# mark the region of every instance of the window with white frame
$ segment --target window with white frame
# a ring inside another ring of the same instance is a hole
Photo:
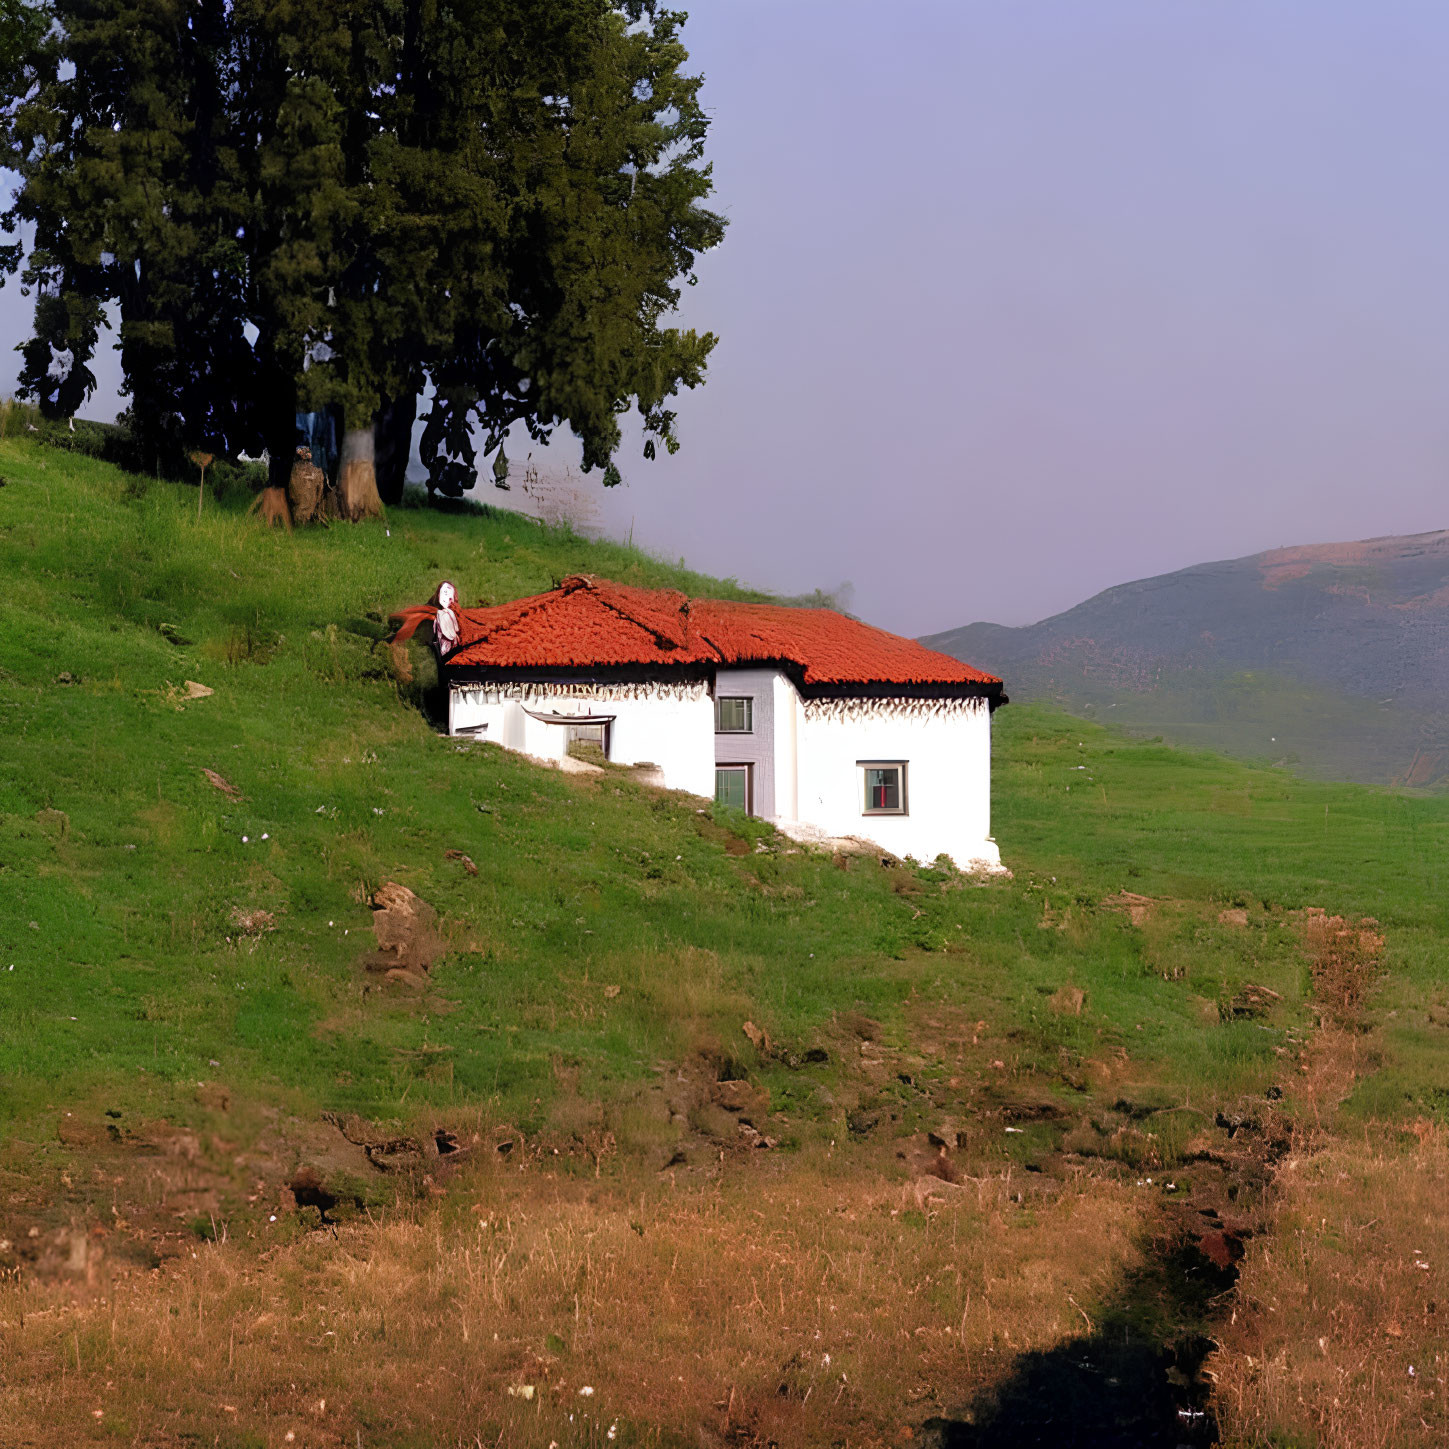
[[[907,814],[907,761],[863,761],[858,763],[862,776],[863,805],[861,810],[865,816]]]
[[[716,732],[733,734],[742,733],[751,733],[753,728],[753,698],[748,696],[740,697],[722,696],[716,699]]]

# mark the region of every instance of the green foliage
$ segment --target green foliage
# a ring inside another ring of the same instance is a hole
[[[52,30],[13,112],[11,162],[25,179],[6,225],[31,222],[36,236],[21,281],[38,292],[34,335],[25,348],[20,388],[52,417],[70,417],[95,388],[90,366],[107,303],[116,303],[120,314],[119,345],[133,433],[149,469],[174,468],[190,445],[225,454],[258,446],[248,423],[252,379],[241,306],[241,215],[224,96],[231,85],[221,7],[173,0],[98,5],[59,0]],[[68,371],[57,379],[56,354],[68,355]]]
[[[584,469],[607,464],[620,439],[616,416],[632,397],[644,421],[649,457],[658,439],[672,453],[678,446],[668,400],[680,385],[697,386],[714,339],[658,326],[678,300],[677,278],[691,279],[694,256],[720,242],[724,221],[699,205],[711,190],[709,169],[701,164],[708,121],[698,101],[699,79],[681,73],[687,57],[678,35],[682,16],[664,11],[645,27],[630,26],[618,11],[595,17],[588,26],[584,60],[566,108],[530,157],[531,177],[514,206],[508,249],[519,296],[534,320],[525,328],[502,316],[469,318],[473,358],[502,356],[514,372],[505,395],[481,396],[478,409],[492,439],[520,420],[539,439],[558,421],[568,420],[584,442]],[[523,378],[536,379],[538,398],[518,395]],[[562,105],[551,82],[554,109]]]
[[[0,0],[0,152],[6,165],[13,164],[16,136],[13,129],[17,112],[34,87],[45,47],[44,42],[51,18],[48,7],[33,0]],[[0,273],[13,269],[20,258],[19,242],[0,245]]]
[[[188,0],[56,0],[57,28],[11,83],[10,159],[25,181],[5,225],[36,227],[22,282],[39,292],[21,383],[51,417],[69,417],[94,388],[91,362],[108,302],[117,304],[131,430],[151,471],[163,471],[194,446],[222,455],[268,450],[280,474],[290,467],[295,409],[340,405],[349,432],[367,431],[432,378],[438,389],[424,447],[435,487],[457,495],[477,471],[469,423],[480,424],[489,453],[518,425],[539,440],[567,422],[583,440],[584,464],[617,481],[618,413],[637,404],[649,442],[677,448],[672,395],[700,383],[713,338],[663,326],[699,253],[720,241],[725,223],[701,205],[712,187],[702,153],[707,122],[679,35],[682,16],[639,3],[467,0],[445,7],[392,0],[241,0],[227,8]]]
[[[20,431],[33,429],[38,430],[41,420],[41,415],[37,406],[9,397],[2,397],[0,401],[0,444]]]
[[[48,14],[46,7],[29,0],[0,0],[0,79],[9,87],[29,63],[47,28]]]

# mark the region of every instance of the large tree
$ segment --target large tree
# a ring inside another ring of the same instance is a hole
[[[12,139],[11,130],[16,111],[33,91],[36,85],[51,21],[49,9],[37,0],[0,0],[0,148],[0,165],[8,157]],[[12,245],[0,249],[0,257],[14,252]]]
[[[251,350],[245,339],[240,286],[246,263],[238,237],[239,207],[226,101],[234,80],[222,8],[199,0],[148,0],[106,5],[57,0],[56,22],[21,85],[13,86],[12,159],[26,180],[7,223],[30,222],[35,238],[22,279],[38,291],[35,334],[25,346],[21,385],[53,416],[71,415],[95,386],[89,367],[107,304],[115,304],[120,320],[118,343],[134,431],[147,459],[175,461],[188,445],[230,453],[255,442],[249,422]]]
[[[510,429],[519,424],[540,442],[565,421],[582,439],[584,468],[605,467],[606,482],[618,481],[612,458],[621,438],[618,416],[633,400],[643,418],[648,457],[660,440],[671,452],[678,446],[668,400],[682,385],[697,386],[714,338],[659,325],[679,299],[678,282],[691,277],[695,255],[720,241],[724,222],[701,205],[712,185],[701,155],[708,122],[699,102],[699,80],[682,72],[688,58],[678,35],[683,15],[651,11],[643,24],[621,8],[579,3],[548,54],[554,66],[510,113],[470,116],[465,133],[486,143],[502,124],[517,138],[504,175],[504,221],[499,229],[472,229],[448,255],[459,272],[488,260],[504,280],[497,292],[459,291],[452,345],[432,374],[438,390],[422,444],[431,474],[445,492],[470,482],[476,471],[469,422],[481,423],[485,451],[501,450]]]
[[[14,206],[4,217],[4,229],[13,236],[24,221],[33,228],[28,252],[19,239],[6,243],[0,258],[7,273],[26,261],[22,279],[26,292],[37,289],[33,336],[22,345],[21,393],[35,397],[46,416],[72,415],[95,387],[88,365],[102,319],[105,296],[100,249],[92,246],[83,217],[76,215],[74,229],[66,230],[66,212],[80,211],[70,180],[77,170],[79,122],[67,120],[53,104],[62,68],[61,38],[37,8],[5,0],[3,95],[5,159],[9,167],[24,174],[25,185]]]
[[[707,123],[679,36],[683,17],[642,0],[330,0],[238,0],[226,7],[189,0],[57,0],[58,27],[11,150],[26,180],[11,218],[37,227],[25,278],[42,291],[24,381],[56,413],[75,410],[105,304],[119,306],[122,360],[138,429],[221,452],[265,444],[281,469],[290,464],[294,411],[336,405],[345,417],[340,501],[353,518],[377,509],[376,446],[382,420],[389,496],[402,486],[396,439],[409,430],[418,391],[434,384],[424,449],[436,484],[453,493],[477,474],[471,425],[497,457],[514,425],[541,439],[565,422],[582,438],[585,467],[603,466],[613,482],[621,410],[639,406],[651,456],[657,439],[675,448],[671,394],[699,382],[713,338],[662,326],[698,253],[720,239],[724,223],[702,206],[711,184],[701,153]],[[64,387],[52,384],[55,352],[74,358]]]

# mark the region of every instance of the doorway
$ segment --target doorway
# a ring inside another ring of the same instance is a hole
[[[737,809],[747,814],[753,814],[753,766],[747,763],[717,765],[715,773],[715,801],[728,808]]]

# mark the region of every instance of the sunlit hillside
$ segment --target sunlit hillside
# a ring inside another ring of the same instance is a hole
[[[1447,1432],[1436,1303],[1449,1302],[1449,1241],[1432,1205],[1449,1163],[1449,991],[1442,965],[1449,802],[1297,777],[1124,737],[1040,707],[996,715],[995,830],[1012,878],[984,881],[906,862],[814,852],[702,799],[657,791],[621,770],[570,776],[436,732],[424,649],[400,675],[385,619],[451,577],[465,602],[506,600],[580,570],[702,594],[744,592],[629,550],[502,513],[394,509],[384,524],[271,533],[251,514],[244,479],[213,497],[28,441],[0,447],[0,1416],[6,1444],[1007,1444],[1026,1403],[1083,1394],[1106,1432],[1197,1435],[1170,1442],[1309,1442],[1336,1413],[1343,1443],[1433,1443]],[[381,938],[383,905],[420,902],[401,948]],[[1291,1265],[1316,1234],[1311,1312]],[[1342,1171],[1358,1175],[1373,1211],[1343,1202]]]

